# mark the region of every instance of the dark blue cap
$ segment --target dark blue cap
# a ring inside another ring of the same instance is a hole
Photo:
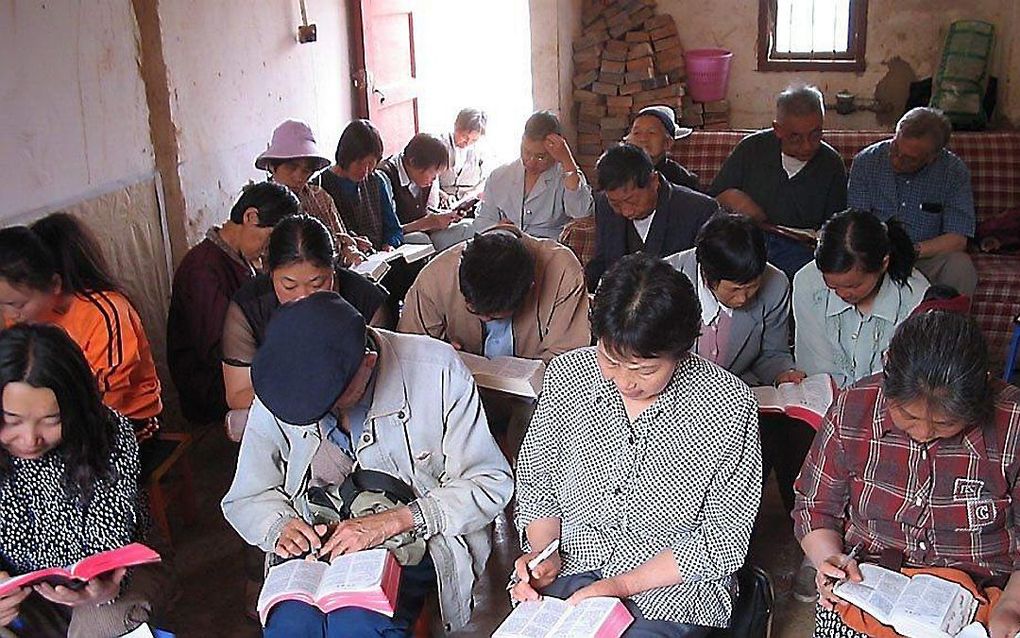
[[[365,353],[366,327],[363,317],[346,301],[334,292],[322,291],[301,300],[284,305],[277,309],[268,325],[264,340],[252,361],[251,374],[255,393],[264,405],[280,420],[297,425],[314,424],[329,411],[347,387],[360,366]]]

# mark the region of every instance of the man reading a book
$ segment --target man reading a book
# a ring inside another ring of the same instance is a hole
[[[754,133],[743,139],[732,151],[713,181],[710,192],[722,206],[732,211],[749,216],[757,222],[799,229],[817,230],[829,216],[846,208],[847,178],[845,166],[838,152],[823,141],[824,102],[821,92],[813,86],[791,86],[779,94],[776,100],[776,117],[771,128]],[[768,236],[769,261],[785,272],[791,280],[797,271],[812,259],[812,246],[771,232]]]
[[[1018,549],[1020,482],[1020,459],[1015,450],[1020,431],[1020,391],[990,378],[986,343],[976,322],[967,316],[940,309],[912,316],[898,328],[887,351],[884,372],[865,378],[844,391],[829,410],[796,483],[795,532],[805,552],[816,567],[821,604],[817,611],[816,636],[871,636],[879,628],[853,614],[832,594],[832,585],[840,578],[862,579],[857,560],[848,560],[846,548],[861,544],[860,561],[881,561],[886,567],[947,568],[990,594],[993,587],[1003,592],[986,618],[991,638],[1013,637],[1020,627],[1020,553]]]
[[[449,342],[458,350],[491,358],[505,356],[548,361],[558,354],[590,344],[590,331],[587,319],[589,305],[581,265],[571,250],[553,240],[532,237],[513,226],[502,225],[488,229],[466,243],[451,248],[433,259],[422,271],[408,293],[398,327],[401,332],[424,334]],[[512,454],[516,452],[533,410],[533,402],[513,398],[501,393],[483,392],[482,399],[490,421],[497,431],[508,428],[508,448]]]
[[[265,636],[368,636],[408,630],[416,620],[426,596],[442,582],[439,593],[445,626],[450,632],[466,624],[470,618],[472,586],[489,552],[488,526],[508,502],[513,488],[509,468],[491,436],[470,374],[450,346],[436,340],[367,328],[358,312],[334,292],[320,292],[278,308],[251,368],[255,395],[242,441],[235,478],[221,505],[226,518],[245,540],[284,559],[313,555],[321,560],[380,546],[394,549],[397,560],[405,559],[394,617],[358,608],[343,608],[326,614],[297,600],[280,603],[268,615]],[[332,502],[342,498],[340,487],[350,475],[370,469],[387,475],[415,497],[373,514],[343,520],[323,516],[322,493]],[[400,551],[415,543],[425,543],[425,553]]]
[[[690,351],[701,325],[697,297],[689,280],[658,258],[640,253],[623,257],[605,276],[592,305],[591,324],[598,345],[571,351],[552,360],[518,460],[516,523],[525,553],[514,564],[520,580],[510,594],[518,600],[535,600],[540,595],[569,599],[573,603],[604,596],[621,599],[635,619],[625,635],[688,638],[708,636],[712,627],[728,627],[736,591],[734,573],[743,564],[761,493],[761,467],[756,403],[748,387],[723,369]],[[560,539],[559,551],[529,571],[527,564],[555,539]]]

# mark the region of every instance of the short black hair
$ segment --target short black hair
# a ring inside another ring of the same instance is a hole
[[[244,187],[240,196],[231,209],[229,218],[232,223],[243,224],[245,211],[249,208],[255,208],[258,212],[258,227],[274,227],[281,219],[300,212],[300,202],[290,189],[278,183],[266,181],[253,184],[249,184]]]
[[[897,328],[888,348],[884,365],[884,392],[887,399],[902,403],[921,400],[930,408],[952,419],[971,425],[990,422],[994,408],[994,389],[989,379],[989,360],[986,340],[978,324],[971,316],[953,312],[937,310],[911,316]]]
[[[403,151],[405,159],[413,166],[419,169],[424,169],[436,167],[443,168],[449,166],[450,160],[449,153],[446,147],[438,137],[427,133],[418,133],[408,142]]]
[[[338,166],[345,169],[353,163],[369,156],[375,157],[377,161],[382,159],[384,148],[381,136],[377,128],[368,119],[358,119],[349,123],[340,136],[335,154],[335,161]]]
[[[335,253],[334,242],[330,232],[320,220],[306,214],[300,214],[285,218],[276,225],[269,237],[267,252],[267,264],[270,272],[293,263],[306,262],[320,268],[332,268],[335,264]]]
[[[642,189],[647,186],[654,170],[654,165],[647,152],[635,145],[627,143],[620,143],[608,149],[599,159],[596,166],[597,171],[598,185],[601,190],[614,190],[632,185]]]
[[[495,315],[517,310],[531,289],[535,278],[535,259],[520,237],[508,232],[491,232],[477,235],[466,243],[461,255],[458,273],[460,290],[473,313],[481,315]]]
[[[593,300],[590,314],[593,336],[612,352],[643,358],[667,357],[679,360],[692,348],[701,328],[701,307],[693,285],[687,277],[662,260],[641,252],[621,257],[603,277]]]
[[[847,273],[856,266],[865,272],[874,273],[880,271],[885,257],[889,256],[888,275],[897,285],[904,286],[912,273],[916,255],[912,240],[898,221],[894,220],[883,222],[870,212],[856,209],[848,209],[834,215],[822,225],[814,255],[816,265],[821,273]]]
[[[524,137],[530,140],[537,141],[541,141],[551,134],[555,134],[562,135],[562,126],[558,117],[552,112],[548,110],[542,110],[534,113],[527,119],[524,129]]]
[[[767,254],[764,234],[760,227],[746,216],[738,214],[718,214],[707,221],[701,228],[695,241],[696,258],[704,277],[711,287],[723,280],[731,281],[740,284],[745,284],[760,276],[765,271]]]

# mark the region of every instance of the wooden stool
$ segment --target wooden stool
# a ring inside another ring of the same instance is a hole
[[[160,432],[152,442],[166,455],[159,463],[148,478],[147,487],[149,494],[151,513],[155,522],[165,536],[167,543],[172,546],[171,531],[166,509],[172,500],[179,502],[182,516],[185,522],[189,524],[195,520],[195,509],[192,471],[186,453],[192,442],[192,435],[182,432]],[[163,479],[175,466],[178,474],[176,483],[164,484]]]

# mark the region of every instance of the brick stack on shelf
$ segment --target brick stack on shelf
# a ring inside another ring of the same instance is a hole
[[[710,102],[696,102],[685,96],[682,107],[681,124],[688,127],[706,130],[729,130],[729,104],[727,100],[722,100]]]
[[[624,138],[634,113],[648,105],[663,104],[671,106],[680,114],[683,106],[684,86],[684,67],[683,52],[674,20],[669,14],[656,14],[656,0],[584,0],[582,11],[582,34],[573,42],[574,78],[574,99],[577,105],[577,161],[586,175],[593,178],[595,164],[602,150]]]

